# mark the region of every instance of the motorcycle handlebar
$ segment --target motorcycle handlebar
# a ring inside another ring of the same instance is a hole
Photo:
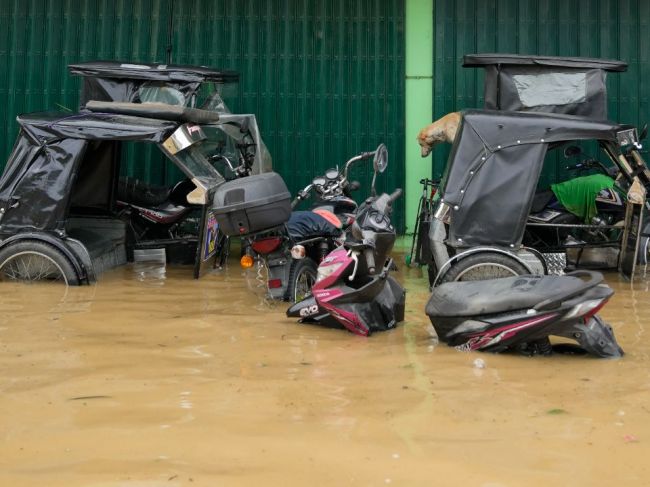
[[[313,184],[310,184],[300,191],[298,193],[294,199],[291,203],[291,209],[293,210],[298,204],[301,201],[307,198],[313,187]]]

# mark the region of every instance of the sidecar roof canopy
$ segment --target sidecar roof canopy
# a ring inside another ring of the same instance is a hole
[[[510,111],[535,111],[575,115],[600,120],[607,120],[607,101],[606,78],[607,72],[622,72],[627,70],[627,63],[617,60],[574,57],[536,56],[508,54],[470,54],[464,56],[463,67],[476,67],[485,68],[484,97],[486,109]]]
[[[220,83],[230,83],[239,81],[239,75],[236,71],[220,70],[203,66],[183,65],[153,64],[113,61],[92,61],[68,65],[71,74],[89,77],[95,77],[125,79],[135,79],[180,82],[195,82],[212,81]]]
[[[521,242],[527,217],[531,206],[549,144],[581,140],[597,140],[618,144],[617,134],[630,130],[632,126],[559,114],[471,110],[462,112],[461,123],[450,154],[442,185],[442,198],[452,211],[449,238],[449,244],[455,247],[483,245],[518,246]]]
[[[211,82],[221,85],[236,83],[239,79],[239,75],[236,71],[219,70],[202,66],[153,64],[113,61],[92,61],[69,65],[68,69],[72,75],[79,75],[84,77],[81,95],[81,106],[85,105],[89,100],[139,103],[145,101],[142,90],[151,87],[169,91],[168,100],[180,99],[177,103],[186,106],[203,82]]]
[[[35,140],[44,145],[65,139],[100,140],[135,140],[161,143],[179,126],[179,122],[119,114],[83,112],[75,114],[50,112],[24,114],[17,117],[17,121],[23,130]]]

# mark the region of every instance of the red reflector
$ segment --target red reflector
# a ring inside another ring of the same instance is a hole
[[[600,311],[604,306],[607,303],[608,299],[604,299],[595,307],[584,315],[584,319],[587,320],[592,317]]]
[[[272,280],[268,280],[267,283],[269,289],[280,288],[282,287],[282,283],[281,279],[270,279]]]
[[[271,237],[253,241],[251,245],[254,251],[260,254],[267,254],[278,248],[282,240],[281,237]]]

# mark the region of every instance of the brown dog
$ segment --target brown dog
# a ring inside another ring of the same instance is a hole
[[[439,143],[444,142],[453,143],[460,121],[460,112],[451,112],[421,129],[417,137],[417,141],[421,147],[421,156],[426,157],[431,151],[433,147]]]

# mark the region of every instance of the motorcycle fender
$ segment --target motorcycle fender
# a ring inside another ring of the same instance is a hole
[[[278,287],[268,287],[269,296],[273,299],[284,299],[288,286],[290,265],[287,263],[284,265],[267,266],[268,270],[268,280],[279,280],[282,284]]]
[[[63,253],[73,266],[81,282],[89,284],[95,281],[95,277],[94,273],[88,252],[82,244],[76,240],[67,238],[61,238],[45,232],[24,232],[12,236],[0,242],[0,249],[13,242],[25,240],[37,240],[51,245]]]

